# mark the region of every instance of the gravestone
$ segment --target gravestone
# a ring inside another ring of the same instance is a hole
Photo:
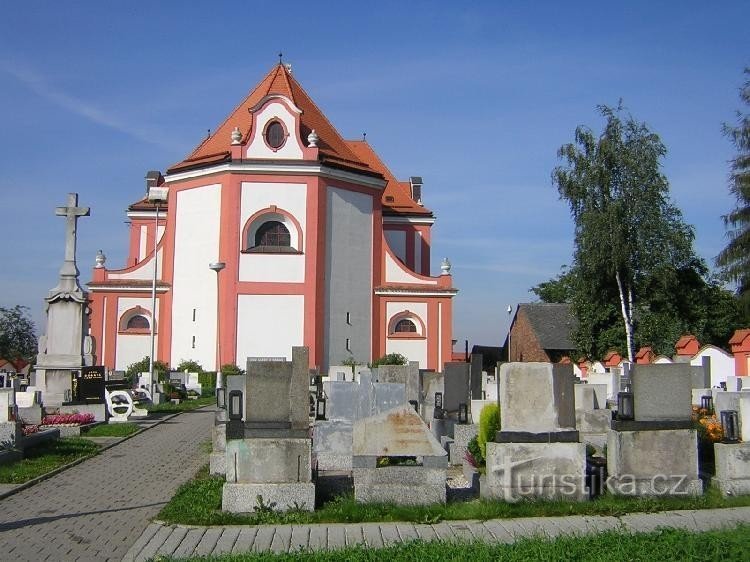
[[[702,493],[702,483],[698,476],[697,435],[692,422],[692,391],[693,371],[689,363],[634,365],[631,374],[634,420],[613,420],[607,443],[608,491],[616,495],[638,496],[687,495],[698,495]]]
[[[481,354],[475,353],[471,355],[470,368],[470,391],[472,400],[481,400],[484,398],[482,394],[482,381],[483,373],[482,369],[483,365],[483,355]],[[476,415],[478,419],[478,411]]]
[[[283,511],[297,507],[313,511],[315,504],[315,486],[312,480],[311,441],[309,437],[309,353],[307,347],[292,347],[292,360],[248,360],[246,374],[241,381],[227,383],[227,400],[228,418],[226,450],[226,480],[222,494],[222,510],[234,513],[250,513],[258,506],[260,496],[264,505],[274,504],[276,509]],[[243,389],[232,389],[235,384]]]
[[[444,384],[443,407],[447,416],[455,419],[457,417],[460,404],[469,404],[471,398],[470,375],[470,364],[463,362],[450,362],[445,364],[444,369]]]
[[[93,366],[89,367],[82,367],[77,376],[74,373],[73,388],[73,400],[78,403],[86,404],[101,403],[105,403],[105,368],[102,366]]]
[[[353,433],[353,469],[355,500],[359,502],[390,502],[402,505],[426,505],[446,502],[447,453],[433,436],[418,414],[408,405],[403,405],[386,412],[355,422]]]
[[[77,218],[89,215],[89,207],[78,207],[78,194],[69,193],[66,206],[56,208],[55,215],[66,217],[65,259],[61,268],[58,283],[48,294],[45,300],[46,328],[45,334],[39,338],[35,376],[37,385],[43,390],[45,405],[50,406],[61,406],[66,394],[72,390],[72,372],[94,364],[94,341],[88,334],[88,293],[81,288],[78,281],[79,272],[76,264]]]
[[[10,389],[0,389],[0,443],[7,443],[14,447],[22,439],[21,424],[17,422],[14,415],[15,407],[15,390]]]
[[[381,383],[395,383],[405,385],[406,395],[406,401],[415,401],[419,402],[420,398],[419,393],[420,388],[419,373],[419,362],[413,361],[406,365],[381,365],[375,370],[374,381]],[[360,373],[360,382],[362,376]]]
[[[487,442],[486,481],[480,488],[480,495],[515,502],[524,497],[581,501],[589,498],[585,480],[586,458],[584,445],[578,442],[575,415],[573,371],[572,365],[541,363],[504,363],[498,373],[499,386],[501,430],[497,432],[494,443]]]

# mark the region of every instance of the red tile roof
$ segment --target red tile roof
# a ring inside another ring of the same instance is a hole
[[[728,343],[731,345],[738,345],[742,343],[750,334],[750,329],[739,329],[734,332]]]
[[[302,111],[300,132],[304,140],[314,128],[319,137],[318,145],[320,161],[334,166],[352,169],[356,171],[380,176],[364,162],[360,160],[283,64],[277,64],[252,92],[236,107],[219,127],[199,144],[196,149],[182,161],[171,166],[167,172],[172,173],[190,168],[199,167],[231,160],[231,133],[236,126],[244,133],[243,143],[247,141],[251,133],[252,117],[250,109],[257,105],[263,98],[271,94],[279,94],[287,97]]]
[[[362,140],[347,140],[347,144],[357,156],[371,168],[381,173],[387,181],[382,197],[383,210],[384,214],[411,214],[432,216],[432,212],[427,208],[416,203],[411,196],[411,186],[409,182],[399,182],[366,141]]]

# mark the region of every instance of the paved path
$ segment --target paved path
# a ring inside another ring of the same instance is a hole
[[[212,408],[204,408],[173,417],[69,469],[0,501],[0,557],[5,560],[31,561],[54,560],[121,560],[155,515],[172,496],[178,486],[191,478],[206,461],[207,454],[200,452],[201,443],[209,439],[214,416]]]
[[[586,535],[609,530],[632,532],[647,532],[663,527],[702,531],[735,526],[739,523],[750,523],[750,507],[668,512],[649,514],[633,514],[620,517],[595,516],[540,517],[478,521],[449,521],[436,524],[390,523],[242,526],[199,527],[151,523],[125,556],[124,561],[144,561],[156,555],[170,555],[176,558],[252,552],[292,552],[302,549],[334,549],[358,544],[376,548],[411,540],[482,540],[492,543],[510,543],[521,537],[538,536],[554,537],[564,534]]]

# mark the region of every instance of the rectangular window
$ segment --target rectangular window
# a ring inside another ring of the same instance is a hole
[[[350,338],[346,338],[346,349],[347,351],[351,351],[351,343]]]
[[[192,348],[194,349],[196,345],[195,344],[195,340],[196,340],[195,336],[192,336]]]
[[[351,325],[351,314],[352,313],[348,312],[346,314],[346,323],[350,325]]]
[[[197,321],[196,320],[196,310],[195,308],[193,309],[192,318],[193,322]]]

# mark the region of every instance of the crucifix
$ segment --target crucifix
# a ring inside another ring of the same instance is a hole
[[[72,292],[81,290],[77,280],[79,272],[76,266],[76,241],[77,221],[79,217],[90,215],[90,207],[78,207],[78,193],[68,193],[67,206],[63,207],[57,207],[54,213],[58,216],[64,216],[66,220],[65,259],[60,271],[60,279],[57,289],[62,292]]]

